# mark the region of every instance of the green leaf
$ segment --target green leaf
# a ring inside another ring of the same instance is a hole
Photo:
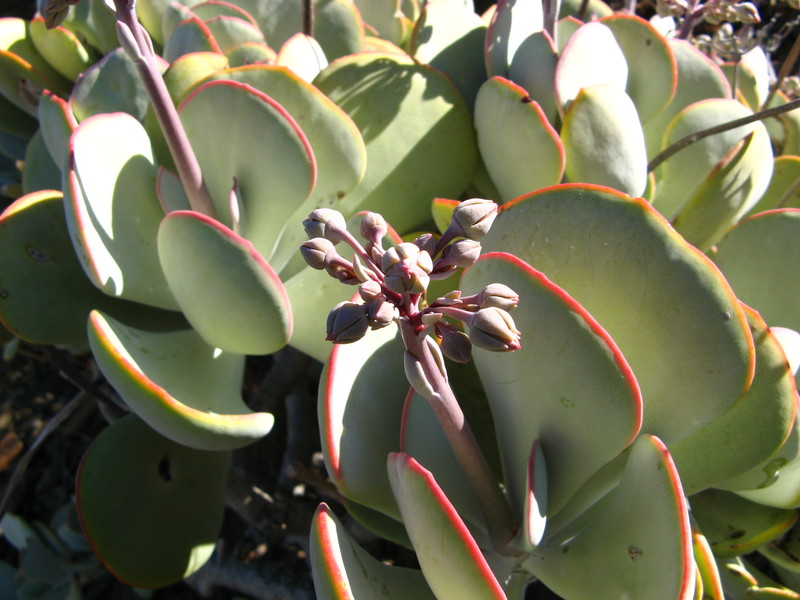
[[[486,72],[490,77],[498,75],[504,77],[508,76],[510,66],[519,48],[530,35],[543,30],[544,20],[542,3],[536,0],[500,0],[493,15],[486,35],[485,48],[485,54]]]
[[[73,249],[67,230],[61,194],[55,191],[43,191],[24,196],[8,207],[0,217],[0,318],[5,326],[17,336],[34,343],[76,346],[86,343],[86,320],[90,311],[97,306],[110,311],[117,302],[99,291],[86,277]]]
[[[37,191],[57,189],[61,187],[61,171],[52,158],[47,148],[40,129],[31,138],[27,146],[24,160],[25,167],[22,173],[22,186],[24,195]]]
[[[389,454],[387,465],[390,482],[423,573],[438,600],[462,599],[467,597],[479,600],[492,598],[505,600],[506,596],[473,538],[461,518],[436,482],[432,475],[413,458],[404,452]],[[453,577],[453,573],[458,573],[458,577]]]
[[[75,34],[64,27],[60,26],[50,29],[46,28],[44,19],[38,14],[30,22],[30,38],[37,50],[47,62],[63,76],[71,81],[75,81],[78,76],[93,64],[93,57]]]
[[[553,87],[556,66],[558,58],[554,42],[548,33],[543,30],[532,34],[522,42],[516,52],[508,70],[508,78],[526,90],[531,98],[539,104],[551,124],[557,124],[560,118]]]
[[[192,329],[186,329],[185,321],[154,321],[130,325],[94,310],[89,318],[89,341],[95,358],[102,372],[134,412],[158,432],[180,444],[203,450],[227,450],[241,447],[259,439],[271,430],[274,419],[269,413],[253,413],[243,402],[240,391],[244,365],[244,356],[226,353],[205,343]]]
[[[600,20],[603,24],[610,28],[625,58],[628,68],[628,76],[625,90],[633,101],[640,119],[644,123],[667,106],[675,94],[678,82],[677,65],[674,54],[667,41],[649,22],[635,15],[619,14]]]
[[[54,162],[63,171],[67,165],[67,161],[69,150],[69,139],[78,124],[67,102],[51,92],[45,91],[40,98],[38,106],[38,116],[41,126],[40,130],[48,150]]]
[[[208,26],[200,19],[192,14],[176,24],[166,39],[162,57],[170,63],[184,55],[196,52],[214,52],[222,54],[222,50],[217,42]]]
[[[109,570],[121,581],[139,587],[161,587],[181,580],[200,568],[211,556],[222,523],[229,457],[228,453],[195,450],[161,437],[134,415],[129,415],[111,425],[97,438],[84,457],[77,476],[76,494],[83,528],[94,550]]]
[[[409,386],[402,365],[404,349],[396,329],[391,327],[376,331],[370,331],[363,339],[351,344],[334,345],[322,376],[319,392],[318,408],[323,454],[328,472],[338,489],[344,496],[400,520],[400,515],[390,488],[386,472],[386,458],[389,453],[400,449],[402,413]]]
[[[435,599],[420,571],[402,567],[393,567],[379,562],[354,542],[347,531],[326,504],[320,504],[312,522],[310,541],[310,558],[316,594],[320,600],[400,600],[411,597],[421,600],[431,600]]]
[[[473,350],[473,358],[490,404],[496,428],[509,498],[512,506],[521,519],[527,498],[529,463],[532,442],[537,439],[547,460],[547,516],[557,513],[588,478],[629,445],[639,431],[642,414],[641,396],[630,368],[612,340],[586,310],[542,274],[509,254],[491,253],[484,256],[462,276],[461,289],[475,293],[492,282],[503,282],[520,295],[520,307],[513,311],[514,323],[522,333],[522,349],[510,354]],[[591,422],[591,436],[586,429]]]
[[[314,83],[318,88],[349,114],[361,132],[367,150],[367,171],[359,186],[342,201],[340,210],[349,214],[362,210],[379,212],[400,232],[410,231],[427,221],[429,203],[433,197],[458,197],[471,179],[478,158],[470,112],[464,100],[446,76],[430,67],[415,63],[411,58],[375,52],[366,52],[339,59],[323,71]]]
[[[314,37],[319,43],[329,61],[364,50],[365,42],[364,24],[360,14],[353,2],[349,0],[315,0],[313,5],[314,11]]]
[[[64,184],[67,221],[76,251],[91,281],[108,295],[176,311],[178,306],[161,270],[156,247],[157,229],[164,214],[156,194],[156,168],[149,139],[139,122],[126,113],[95,115],[80,124],[71,139],[68,169],[64,174]]]
[[[800,275],[795,270],[785,268],[800,259],[800,209],[782,209],[760,213],[744,220],[731,230],[719,244],[713,258],[741,301],[757,310],[769,325],[786,327],[800,332],[800,311],[794,300],[800,292]]]
[[[582,26],[571,36],[561,52],[555,72],[554,90],[558,104],[563,111],[567,104],[576,98],[582,89],[592,86],[605,84],[619,91],[625,91],[628,75],[628,66],[624,55],[611,30],[604,23],[592,22]]]
[[[210,18],[204,16],[193,9],[204,22],[222,52],[226,53],[238,45],[244,43],[266,43],[264,35],[249,15],[247,19],[239,16],[222,15]]]
[[[287,2],[283,0],[236,0],[236,4],[243,9],[255,19],[264,35],[273,48],[279,48],[295,33],[302,30],[302,4],[297,2]]]
[[[771,179],[768,187],[756,205],[752,207],[746,216],[752,216],[758,213],[777,208],[800,208],[800,156],[775,156]]]
[[[560,182],[565,168],[565,151],[556,131],[551,125],[539,105],[528,96],[524,89],[510,81],[499,77],[493,77],[483,84],[478,94],[475,106],[475,124],[479,150],[489,173],[505,202],[523,194]]]
[[[738,401],[753,379],[754,347],[744,314],[728,283],[707,257],[685,242],[649,204],[602,187],[581,185],[554,186],[502,206],[492,228],[482,242],[485,252],[501,250],[512,253],[537,268],[582,305],[608,332],[630,364],[640,386],[645,405],[643,431],[657,435],[669,445],[720,416]]]
[[[756,347],[756,370],[752,384],[743,398],[724,414],[709,424],[671,446],[670,450],[681,475],[682,484],[689,495],[746,471],[771,457],[783,444],[790,432],[795,416],[797,390],[792,372],[788,368],[785,355],[778,341],[758,314],[751,309],[746,309]]]
[[[76,119],[80,122],[91,116],[105,113],[126,112],[141,122],[144,118],[149,104],[149,100],[146,90],[133,61],[122,48],[117,48],[87,70],[72,89],[69,102]]]
[[[730,557],[748,553],[768,542],[781,536],[793,526],[798,518],[796,511],[768,507],[748,501],[729,492],[718,490],[708,490],[692,496],[690,500],[692,513],[702,532],[707,538],[714,554],[719,557]]]
[[[714,168],[673,220],[673,226],[690,243],[702,250],[709,250],[724,234],[733,225],[756,204],[768,186],[772,173],[773,160],[770,140],[765,128],[760,126],[741,141]]]
[[[179,107],[180,116],[204,174],[205,181],[221,222],[228,227],[232,227],[228,202],[235,177],[243,202],[240,234],[253,243],[257,251],[269,261],[276,247],[280,233],[291,216],[309,195],[314,186],[316,174],[315,159],[307,138],[296,122],[281,105],[265,94],[245,84],[234,81],[210,81],[197,88]],[[238,115],[235,120],[219,119],[217,115],[228,112]]]
[[[692,103],[709,98],[731,98],[731,89],[724,74],[716,64],[688,41],[674,38],[668,40],[677,65],[678,83],[672,100],[663,110],[647,120],[644,124],[648,159],[652,159],[664,147],[663,140],[666,128],[675,116]]]
[[[266,354],[274,352],[286,345],[292,330],[292,312],[286,292],[276,273],[248,241],[213,219],[192,211],[174,211],[164,218],[158,230],[158,251],[161,265],[169,285],[182,311],[195,330],[211,345],[224,351],[241,354]]]
[[[755,202],[765,190],[769,180],[772,157],[768,137],[763,126],[757,122],[703,138],[682,149],[663,163],[656,173],[656,187],[653,205],[668,218],[672,219],[685,207],[699,201],[692,199],[696,195],[702,195],[705,187],[712,186],[715,177],[728,197],[750,193],[755,199],[747,198],[751,203]],[[736,119],[752,115],[750,111],[737,101],[721,99],[709,99],[694,103],[679,113],[671,122],[664,133],[664,148],[690,134]],[[736,182],[735,175],[742,171],[747,172],[747,166],[754,170],[759,168],[766,169],[764,180]],[[757,132],[748,154],[736,157],[735,151],[752,132]],[[733,191],[724,187],[726,175],[735,179],[727,182]],[[702,225],[706,216],[701,214],[697,218]],[[709,189],[709,193],[712,197],[717,190]]]
[[[642,196],[647,184],[647,166],[644,136],[634,104],[623,90],[613,85],[594,85],[580,90],[566,112],[561,132],[561,138],[566,156],[566,177],[573,182],[591,183],[608,186],[633,196]]]
[[[695,572],[692,560],[692,543],[688,512],[678,474],[666,448],[658,438],[643,434],[634,444],[619,485],[603,500],[586,514],[577,533],[573,536],[551,541],[535,549],[524,565],[557,595],[574,600],[605,598],[635,598],[639,600],[687,599],[695,589]]]
[[[787,509],[795,509],[800,508],[800,458],[795,454],[794,459],[780,466],[785,459],[781,457],[776,457],[771,460],[777,460],[778,469],[768,481],[765,487],[749,490],[736,490],[735,493],[743,498],[763,505]],[[796,441],[795,444],[790,445],[790,449],[796,451],[797,447]]]
[[[486,71],[483,59],[487,27],[483,20],[469,8],[450,1],[428,2],[424,7],[412,33],[410,54],[420,61],[440,70],[448,75],[465,98],[469,106],[474,106],[475,98],[481,85],[486,79]]]

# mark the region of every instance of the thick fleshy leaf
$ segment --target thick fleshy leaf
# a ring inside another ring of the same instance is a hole
[[[456,458],[439,422],[429,404],[424,398],[410,390],[404,410],[401,432],[401,447],[403,451],[424,465],[431,473],[444,493],[450,500],[470,530],[471,534],[480,545],[488,546],[490,541],[487,535],[487,527],[478,502],[467,478]],[[483,420],[488,419],[488,412],[480,414]],[[451,383],[454,374],[448,369]],[[457,394],[460,401],[469,399]],[[476,418],[472,422],[480,421]]]
[[[775,156],[770,184],[758,202],[749,212],[747,216],[751,216],[764,211],[781,208],[800,208],[800,156]]]
[[[656,172],[656,189],[653,205],[668,218],[672,219],[685,207],[702,200],[704,190],[717,178],[721,191],[709,189],[708,194],[714,199],[714,192],[733,197],[739,195],[754,196],[746,210],[763,194],[768,183],[772,160],[769,138],[762,124],[753,123],[704,138],[684,148],[669,158]],[[693,103],[674,118],[664,134],[663,148],[692,133],[753,114],[738,101],[721,99],[710,99]],[[738,173],[747,173],[749,169],[766,169],[764,181],[745,178],[740,182],[734,180]],[[737,145],[748,145],[748,150],[740,156],[736,155]],[[754,139],[748,143],[745,137],[755,132]],[[700,223],[704,223],[705,215],[696,216]],[[723,185],[726,177],[733,180],[727,182],[728,188]],[[701,200],[694,200],[694,196],[699,196]]]
[[[625,91],[614,85],[603,84],[584,88],[579,91],[566,112],[561,132],[561,137],[566,155],[566,175],[569,181],[606,185],[632,196],[639,196],[644,193],[647,183],[647,166],[644,136],[635,106]]]
[[[164,214],[158,201],[155,184],[157,169],[154,164],[150,142],[142,126],[127,113],[98,114],[81,123],[71,138],[68,170],[64,172],[67,221],[76,251],[90,279],[99,288],[109,295],[175,311],[178,306],[164,278],[158,259],[156,244],[157,228]]]
[[[797,512],[765,506],[748,501],[729,492],[718,490],[708,490],[691,496],[690,502],[692,513],[701,531],[705,535],[714,554],[720,557],[729,557],[749,553],[763,544],[779,537],[791,528],[798,519]]]
[[[254,18],[244,9],[232,3],[225,0],[208,0],[197,3],[193,0],[190,2],[184,2],[191,7],[192,12],[200,18],[207,21],[216,17],[235,17],[243,20],[255,27],[259,27]]]
[[[21,18],[7,17],[0,19],[0,93],[12,103],[32,116],[36,116],[36,100],[42,89],[49,89],[54,92],[63,92],[69,89],[70,85],[69,81],[60,75],[41,55],[36,49],[30,36],[29,23]]]
[[[540,443],[536,439],[532,445],[531,452],[529,456],[523,524],[523,533],[526,546],[532,547],[538,545],[541,541],[545,531],[548,511],[547,505],[548,491],[548,476],[545,456]]]
[[[149,100],[146,90],[133,61],[122,48],[118,48],[104,57],[85,72],[73,88],[70,97],[70,107],[78,121],[82,121],[93,115],[104,113],[125,112],[142,121],[147,111]]]
[[[724,593],[718,567],[710,546],[706,537],[693,529],[692,533],[694,557],[698,572],[698,587],[702,587],[702,594],[701,598],[704,600],[725,600]]]
[[[758,551],[772,562],[784,569],[786,569],[795,574],[800,576],[800,525],[796,524],[793,528],[781,538],[773,541],[759,548]],[[794,577],[795,581],[800,580],[800,577]],[[785,583],[790,584],[786,580]]]
[[[14,104],[7,99],[0,92],[0,133],[4,133],[25,138],[29,137],[40,127],[35,118]],[[40,99],[40,104],[42,100],[43,95]]]
[[[286,292],[276,273],[248,241],[213,219],[193,211],[174,211],[162,220],[158,233],[158,251],[161,265],[169,285],[182,311],[197,332],[211,345],[224,351],[241,354],[266,354],[274,352],[286,345],[292,332],[292,312]]]
[[[395,328],[389,327],[383,330],[369,332],[363,339],[351,344],[335,345],[323,373],[319,393],[318,408],[323,454],[329,474],[342,495],[399,520],[400,514],[391,491],[386,473],[386,458],[389,453],[399,450],[403,408],[409,385],[402,365],[404,348]]]
[[[78,124],[66,101],[46,90],[40,98],[38,106],[38,116],[44,141],[53,160],[59,168],[64,168],[68,157],[69,147],[69,139]]]
[[[85,47],[74,33],[63,27],[59,26],[51,29],[47,29],[43,18],[37,14],[30,22],[30,38],[37,50],[47,62],[63,76],[73,82],[81,73],[91,66],[93,62],[93,58]]]
[[[800,111],[796,109],[784,113],[778,117],[784,129],[785,137],[782,149],[782,154],[800,156]]]
[[[154,322],[131,326],[94,310],[89,319],[89,340],[95,358],[102,372],[130,407],[155,430],[178,443],[197,449],[226,450],[241,447],[261,438],[269,432],[275,419],[269,413],[253,413],[243,402],[240,389],[245,356],[226,353],[205,343],[193,330],[179,327],[186,327],[185,321],[161,323]]]
[[[311,83],[328,64],[328,60],[318,42],[313,37],[299,33],[293,36],[282,46],[277,55],[276,64],[288,68],[306,82]]]
[[[275,48],[279,48],[295,33],[302,30],[302,4],[295,2],[287,2],[280,0],[236,0],[236,4],[255,19],[269,44]]]
[[[26,149],[24,160],[25,167],[22,174],[22,191],[24,195],[37,191],[59,189],[61,185],[61,171],[52,158],[47,148],[40,129],[31,137]]]
[[[771,142],[765,128],[760,126],[741,141],[716,165],[713,171],[698,187],[673,221],[673,226],[686,240],[702,250],[709,250],[723,235],[735,223],[754,206],[767,188],[771,179],[773,162]]]
[[[635,15],[618,14],[600,21],[610,29],[625,58],[628,68],[626,91],[633,101],[640,119],[644,123],[667,106],[675,93],[678,80],[677,66],[674,55],[667,41],[649,22]]]
[[[647,120],[644,124],[648,159],[652,159],[665,147],[662,143],[666,128],[675,116],[686,107],[695,102],[710,98],[731,98],[731,90],[725,75],[715,63],[688,41],[674,38],[668,41],[676,61],[678,76],[678,82],[673,98],[666,108]]]
[[[307,197],[314,187],[316,173],[314,156],[307,138],[294,119],[275,100],[251,87],[234,81],[210,81],[195,90],[180,106],[180,116],[201,165],[206,183],[220,219],[226,226],[231,227],[233,222],[224,216],[230,214],[227,204],[235,177],[244,203],[240,234],[253,243],[258,252],[268,260],[288,219]],[[218,115],[225,113],[237,114],[236,120],[218,119]]]
[[[719,244],[713,258],[732,286],[737,296],[741,301],[757,310],[768,324],[800,331],[800,310],[794,301],[800,293],[800,275],[793,269],[787,269],[786,265],[795,265],[800,258],[800,209],[783,209],[764,212],[744,220],[731,230]]]
[[[560,55],[555,74],[554,89],[559,108],[564,109],[566,104],[575,99],[583,88],[604,84],[623,92],[626,88],[628,73],[628,65],[625,57],[611,30],[604,23],[592,22],[584,25],[571,36]]]
[[[56,191],[43,191],[20,198],[0,215],[0,318],[5,326],[17,336],[34,343],[66,345],[80,345],[86,343],[86,319],[93,308],[111,309],[114,300],[102,293],[88,281],[76,256],[67,232],[61,193]]]
[[[516,326],[522,333],[522,349],[509,354],[474,350],[473,356],[494,417],[510,502],[520,518],[524,511],[531,444],[537,439],[548,463],[547,503],[548,515],[555,514],[592,474],[628,446],[639,431],[642,414],[641,396],[633,374],[615,344],[598,323],[576,302],[541,273],[509,254],[484,254],[462,277],[462,289],[477,292],[490,283],[503,282],[520,295],[521,303],[513,315]],[[593,435],[587,435],[587,423],[591,423]]]
[[[490,175],[505,202],[523,194],[560,182],[564,171],[565,163],[565,151],[557,132],[550,124],[537,102],[531,100],[524,89],[510,81],[499,77],[493,77],[481,86],[475,105],[475,125],[479,150]]]
[[[213,52],[195,52],[183,55],[171,63],[164,75],[164,80],[173,101],[177,104],[181,102],[191,90],[203,79],[229,66],[227,56]]]
[[[486,26],[480,17],[470,9],[451,0],[433,0],[425,5],[412,33],[411,48],[411,55],[421,62],[428,64],[444,72],[451,78],[470,106],[474,105],[475,98],[481,85],[486,79],[486,73],[483,57]]]
[[[782,348],[759,315],[751,309],[746,309],[756,348],[756,369],[753,382],[742,400],[714,421],[669,448],[680,471],[685,492],[689,495],[744,472],[766,460],[782,446],[788,436],[795,418],[797,391],[793,374],[789,369]]]
[[[634,444],[619,485],[584,517],[580,531],[573,536],[539,546],[524,564],[551,589],[562,597],[578,600],[604,598],[634,598],[638,600],[690,600],[693,596],[695,585],[695,573],[692,557],[692,540],[686,503],[677,471],[664,444],[655,436],[643,435]]]
[[[360,14],[354,3],[350,0],[314,0],[314,37],[319,43],[329,61],[364,50],[365,40],[364,25]]]
[[[120,45],[116,31],[116,21],[114,13],[110,11],[104,2],[80,2],[70,7],[69,13],[62,25],[77,34],[79,38],[84,39],[92,46],[98,50],[101,55],[111,52]]]
[[[161,587],[181,580],[200,568],[212,554],[222,524],[229,457],[227,452],[198,451],[176,443],[156,433],[134,415],[129,415],[111,425],[97,438],[84,457],[78,473],[76,491],[81,524],[93,549],[110,571],[123,582],[140,587]]]
[[[244,43],[233,48],[226,54],[229,64],[232,68],[255,64],[259,63],[264,64],[274,64],[277,57],[275,50],[265,44],[253,43]]]
[[[459,204],[459,200],[453,200],[442,198],[434,198],[431,205],[431,211],[434,222],[439,233],[443,233],[451,223],[452,217],[455,207]]]
[[[669,445],[715,419],[732,407],[753,381],[754,347],[743,311],[725,279],[707,257],[685,242],[651,206],[641,199],[632,199],[608,188],[580,185],[564,185],[551,187],[502,206],[492,228],[482,242],[485,252],[504,250],[533,265],[579,302],[609,333],[630,364],[641,387],[645,405],[643,431],[656,434]]]
[[[328,506],[322,503],[315,513],[310,536],[310,558],[316,595],[321,600],[368,600],[381,598],[387,600],[401,600],[412,597],[421,600],[435,600],[421,572],[413,569],[390,566],[380,562],[356,544]]]
[[[510,66],[517,51],[527,38],[531,35],[542,30],[544,25],[544,19],[542,3],[537,0],[500,0],[494,13],[486,33],[485,46],[485,56],[486,72],[490,77],[497,75],[504,77],[508,76]]]
[[[423,573],[438,600],[458,600],[469,597],[476,600],[491,599],[506,599],[505,594],[464,523],[431,474],[413,458],[404,453],[393,453],[388,456],[387,468],[390,482]]]
[[[222,52],[226,53],[238,45],[244,43],[266,43],[263,33],[252,20],[252,18],[247,19],[239,17],[224,15],[211,18],[202,18]]]
[[[415,63],[410,57],[366,52],[337,60],[321,73],[315,82],[316,86],[350,115],[362,134],[367,150],[367,171],[359,186],[342,201],[341,210],[346,213],[367,210],[379,212],[401,233],[423,224],[427,219],[428,206],[433,197],[458,197],[468,184],[475,167],[477,152],[470,111],[462,97],[446,76],[428,66]]]
[[[553,88],[553,84],[558,57],[554,42],[546,31],[540,31],[532,34],[519,46],[509,67],[508,78],[525,89],[530,97],[539,104],[551,124],[557,124],[559,115]]]
[[[353,0],[362,17],[366,28],[374,32],[377,36],[390,42],[403,48],[412,24],[403,12],[403,0],[382,1],[378,0]],[[412,17],[415,21],[417,17],[415,13]],[[418,3],[414,2],[415,8]]]
[[[201,19],[191,14],[188,18],[179,22],[171,31],[166,40],[163,52],[163,58],[170,63],[184,55],[196,52],[213,52],[222,54],[222,50],[207,25]]]

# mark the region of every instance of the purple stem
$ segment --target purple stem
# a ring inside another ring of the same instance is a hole
[[[185,190],[192,209],[216,219],[216,212],[205,184],[200,167],[160,72],[149,37],[139,23],[134,11],[132,0],[114,0],[118,25],[122,45],[134,61],[144,84]],[[133,48],[121,38],[125,28],[129,31],[133,39]]]
[[[510,507],[470,428],[447,380],[437,365],[436,360],[423,339],[417,335],[407,320],[400,320],[400,329],[405,348],[419,361],[426,379],[436,394],[427,399],[439,422],[462,469],[467,477],[479,503],[482,512],[487,524],[494,549],[502,554],[512,553],[508,546],[519,528]]]

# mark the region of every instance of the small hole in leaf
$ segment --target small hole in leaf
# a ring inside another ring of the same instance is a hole
[[[38,262],[44,262],[51,261],[53,257],[28,244],[25,248],[26,252],[31,259]]]
[[[165,456],[158,464],[158,471],[159,475],[163,481],[168,482],[172,481],[172,476],[170,470],[171,467],[169,458]]]
[[[639,548],[635,546],[631,545],[628,549],[628,554],[631,560],[634,560],[643,554],[643,551]]]
[[[533,101],[531,97],[528,95],[527,95],[520,99],[523,104],[531,103]]]
[[[746,531],[742,530],[735,530],[728,534],[728,536],[727,536],[729,540],[734,540],[739,539],[746,535]]]

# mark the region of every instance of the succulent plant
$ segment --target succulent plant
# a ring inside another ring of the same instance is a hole
[[[117,576],[136,585],[159,586],[186,576],[205,562],[220,523],[229,452],[268,434],[274,418],[250,410],[240,394],[245,356],[272,353],[288,343],[327,364],[320,390],[320,425],[328,471],[354,517],[382,536],[415,547],[422,571],[384,566],[355,545],[329,508],[320,507],[311,535],[318,597],[489,597],[520,596],[534,577],[565,598],[649,598],[742,596],[750,586],[799,588],[797,559],[798,455],[796,364],[798,352],[791,269],[800,204],[800,109],[769,80],[768,62],[759,47],[728,65],[704,54],[687,39],[701,18],[753,20],[749,4],[719,3],[662,6],[678,23],[612,12],[605,4],[503,0],[480,17],[469,3],[360,0],[184,2],[114,0],[115,14],[99,1],[42,2],[33,21],[0,18],[0,153],[25,165],[20,174],[10,167],[1,173],[7,192],[21,196],[0,215],[0,319],[12,333],[31,342],[88,349],[132,414],[112,424],[89,451],[78,474],[78,506],[84,530],[100,558]],[[436,419],[428,401],[449,381],[448,417]],[[770,561],[764,575],[744,555],[754,550]],[[473,441],[459,440],[454,421],[467,419]],[[439,281],[466,267],[457,291]],[[149,551],[170,541],[169,560]],[[167,523],[147,516],[160,505]],[[414,322],[399,335],[392,323]],[[440,234],[420,234],[432,222]]]

